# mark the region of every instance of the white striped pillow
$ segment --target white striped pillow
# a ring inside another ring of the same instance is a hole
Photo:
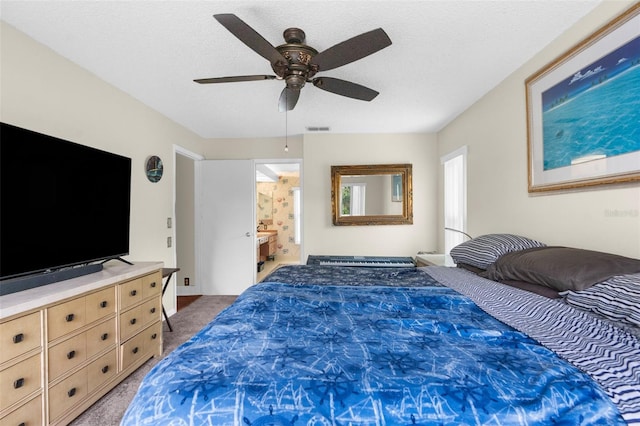
[[[450,255],[457,264],[465,264],[474,266],[482,269],[486,269],[500,257],[508,253],[538,247],[545,247],[546,245],[540,242],[521,236],[510,234],[487,234],[465,242],[455,247],[450,251]]]
[[[620,275],[612,277],[585,290],[579,291],[567,291],[561,293],[568,304],[584,310],[591,311],[613,320],[627,323],[640,328],[640,274],[631,274],[629,275]]]

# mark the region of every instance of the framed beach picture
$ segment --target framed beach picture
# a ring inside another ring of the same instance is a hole
[[[636,181],[640,180],[640,4],[636,3],[623,14],[526,80],[528,164],[528,192],[550,191],[596,185]]]

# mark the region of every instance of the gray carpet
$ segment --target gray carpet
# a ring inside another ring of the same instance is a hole
[[[237,296],[202,296],[192,303],[169,318],[173,332],[169,332],[167,325],[163,323],[163,357],[164,357],[192,336],[235,300]],[[135,394],[142,379],[160,359],[152,358],[72,422],[71,426],[102,426],[119,425],[124,413]]]

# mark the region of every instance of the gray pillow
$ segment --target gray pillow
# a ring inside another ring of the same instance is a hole
[[[586,290],[580,291],[569,291],[562,293],[567,303],[573,306],[586,310],[594,312],[614,321],[620,321],[636,327],[640,327],[640,274],[615,276],[603,282],[597,284]]]
[[[501,257],[486,270],[486,277],[495,281],[510,280],[518,280],[550,287],[558,291],[575,290],[583,290],[617,275],[633,274],[640,272],[640,260],[601,252],[565,247],[539,247],[510,253]]]
[[[545,244],[522,236],[511,234],[486,234],[460,244],[451,249],[450,254],[456,264],[461,264],[470,265],[481,269],[485,269],[503,255],[511,252],[536,247],[545,246]]]

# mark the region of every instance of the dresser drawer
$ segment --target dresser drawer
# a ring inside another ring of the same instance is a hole
[[[152,274],[142,277],[143,287],[143,297],[147,298],[161,293],[162,285],[162,276],[160,272]]]
[[[145,353],[149,353],[149,356],[158,355],[162,355],[162,322],[158,322],[145,330],[140,334],[144,336],[144,347]]]
[[[135,280],[129,281],[118,286],[120,294],[120,308],[124,309],[135,304],[139,302],[143,299],[142,288],[142,279],[137,279]]]
[[[87,367],[88,385],[88,392],[91,393],[101,386],[104,383],[117,374],[117,353],[115,347],[112,351],[104,355],[97,360],[93,362]]]
[[[105,317],[116,312],[115,295],[115,287],[111,287],[86,296],[86,310],[87,324]]]
[[[81,297],[47,309],[48,341],[52,341],[85,325],[86,321],[86,317],[85,306],[86,302],[85,297]]]
[[[59,343],[49,349],[48,366],[49,370],[49,383],[71,369],[81,364],[87,359],[86,340],[86,333],[82,333],[72,338]]]
[[[147,359],[157,355],[161,355],[162,339],[162,322],[157,322],[142,331],[127,342],[121,345],[121,349],[122,369],[124,370],[141,359]]]
[[[161,320],[161,310],[162,312],[161,299],[158,297],[153,298],[153,299],[146,302],[142,305],[142,319],[144,324],[148,324],[157,320]]]
[[[1,364],[15,357],[41,346],[40,312],[37,312],[0,324],[0,358],[0,364]]]
[[[140,359],[142,359],[145,354],[144,345],[146,340],[146,335],[143,333],[137,335],[128,341],[121,345],[121,352],[122,368],[123,370],[134,364],[134,363]]]
[[[121,341],[127,340],[130,337],[136,333],[141,330],[144,325],[143,318],[143,313],[142,306],[138,306],[133,308],[128,311],[121,314],[120,317],[120,337]]]
[[[54,421],[61,415],[65,413],[68,409],[77,404],[87,396],[87,370],[85,368],[70,376],[56,385],[51,387],[49,391],[49,409],[50,421]]]
[[[0,371],[0,412],[13,404],[41,387],[41,357],[39,353],[15,365],[4,370]]]
[[[92,328],[86,332],[87,358],[90,358],[100,352],[115,344],[116,340],[116,320],[114,318]]]
[[[42,396],[38,396],[7,415],[0,420],[0,424],[5,425],[41,426],[43,424],[42,417],[43,412],[42,401]]]

